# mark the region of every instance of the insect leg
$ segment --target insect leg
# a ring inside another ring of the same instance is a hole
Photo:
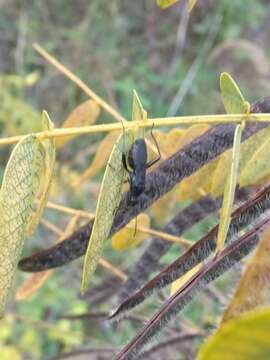
[[[123,153],[122,156],[122,160],[124,168],[129,174],[132,173],[133,169],[129,166],[126,156],[127,155]]]
[[[134,239],[137,233],[137,215],[135,218],[135,225],[134,230],[133,237]]]
[[[161,159],[161,155],[160,151],[159,146],[155,137],[153,133],[153,131],[154,123],[153,123],[150,134],[151,134],[151,136],[155,144],[157,151],[158,151],[158,155],[153,159],[149,161],[146,165],[147,169],[148,168],[152,166],[156,163]]]

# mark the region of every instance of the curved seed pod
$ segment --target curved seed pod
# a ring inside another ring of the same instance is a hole
[[[38,291],[45,283],[53,273],[53,270],[47,270],[43,271],[31,274],[20,286],[17,290],[15,298],[19,301],[30,297]],[[58,243],[59,242],[64,238],[74,232],[79,218],[78,215],[74,215],[76,216],[72,217],[66,228],[62,234],[58,239]]]
[[[125,170],[122,161],[122,157],[123,153],[127,153],[132,144],[133,140],[132,132],[128,130],[122,133],[114,146],[107,165],[102,182],[97,204],[95,218],[93,226],[84,261],[81,291],[83,294],[87,287],[88,278],[94,273],[101,255],[104,242],[108,239],[114,219],[117,210],[121,200],[121,189],[126,176]]]
[[[204,134],[164,161],[155,169],[146,175],[146,187],[144,193],[140,195],[137,206],[129,206],[127,200],[129,193],[124,194],[112,228],[111,234],[115,234],[120,229],[124,227],[130,220],[149,207],[162,196],[171,190],[176,184],[192,174],[232,146],[235,126],[230,124],[226,124],[213,127]],[[61,243],[21,260],[18,267],[23,271],[27,271],[34,272],[61,266],[81,256],[85,253],[92,228],[92,221],[83,226],[70,237]],[[242,141],[246,140],[256,133],[268,126],[266,123],[254,123],[247,124],[242,135]],[[266,113],[270,112],[270,97],[266,97],[255,102],[252,106],[251,113]]]
[[[26,233],[28,223],[31,217],[34,198],[38,185],[36,180],[40,173],[42,161],[41,160],[44,149],[38,139],[33,135],[27,135],[16,145],[13,151],[6,167],[0,194],[0,315],[2,315],[12,283]]]

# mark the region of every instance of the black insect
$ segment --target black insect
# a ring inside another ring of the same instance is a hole
[[[128,172],[129,176],[129,181],[130,189],[128,201],[133,205],[137,204],[137,199],[142,192],[144,191],[145,187],[146,170],[160,160],[161,157],[159,148],[156,140],[151,131],[151,135],[158,151],[158,156],[147,163],[147,150],[146,143],[144,138],[140,138],[136,139],[131,148],[127,156],[123,153],[122,159],[124,168]]]

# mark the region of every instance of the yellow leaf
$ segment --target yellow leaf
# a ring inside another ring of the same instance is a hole
[[[194,125],[188,128],[183,135],[179,140],[178,144],[178,149],[182,148],[198,137],[202,135],[208,130],[210,126],[207,124],[197,124],[199,125]]]
[[[203,192],[209,192],[211,175],[217,164],[216,159],[208,164],[192,175],[185,179],[180,183],[179,190],[179,197],[180,201],[187,200],[196,200],[203,196]],[[209,128],[209,124],[200,124],[189,127],[182,136],[177,143],[179,149],[180,149],[192,141],[206,132]]]
[[[260,143],[257,149],[253,149],[253,153],[251,157],[247,161],[241,173],[239,180],[240,186],[246,186],[252,184],[257,183],[268,175],[270,174],[269,158],[270,144],[269,138],[265,141]]]
[[[155,131],[155,137],[159,146],[161,152],[165,158],[170,156],[182,147],[182,138],[186,131],[187,130],[181,129],[179,129],[175,128],[166,133],[164,132],[159,131]]]
[[[113,132],[108,133],[99,145],[95,154],[95,156],[90,166],[85,170],[83,174],[76,179],[72,184],[73,187],[76,187],[88,179],[89,179],[97,174],[106,164],[108,160],[111,153],[113,147],[116,141],[119,136],[119,132],[117,131],[118,132],[113,131]]]
[[[209,129],[209,124],[200,124],[192,126],[187,129],[181,129],[177,128],[173,129],[166,133],[158,131],[155,131],[155,137],[160,148],[162,154],[166,157],[171,155],[177,151],[182,148],[196,138],[200,136]]]
[[[179,290],[191,277],[199,271],[203,264],[204,263],[199,263],[189,271],[179,278],[172,283],[170,292],[170,296],[171,296]]]
[[[98,104],[93,100],[87,100],[75,108],[67,118],[62,125],[62,129],[63,128],[77,127],[90,125],[95,123],[100,112],[100,108]],[[56,143],[57,147],[63,147],[66,143],[67,142],[73,138],[73,136],[67,136],[56,139]]]
[[[156,0],[158,6],[162,8],[166,8],[176,3],[179,0]]]
[[[5,170],[0,195],[0,314],[3,314],[4,309],[21,253],[21,251],[26,233],[27,225],[31,217],[34,198],[37,188],[36,177],[38,173],[40,158],[40,143],[34,135],[27,135],[15,146],[13,150]]]
[[[165,225],[169,216],[171,216],[171,212],[175,205],[175,204],[178,200],[178,196],[177,194],[179,190],[179,186],[175,186],[171,191],[167,193],[156,201],[155,202],[151,207],[151,211],[154,215],[155,219],[158,223],[161,226]]]
[[[132,116],[132,121],[146,121],[147,119],[147,114],[143,107],[138,95],[136,91],[134,89],[133,92],[133,97]],[[142,130],[144,130],[143,128]]]
[[[165,158],[170,156],[182,148],[196,138],[200,136],[209,129],[209,125],[205,124],[201,124],[192,126],[187,129],[181,129],[175,128],[166,133],[158,131],[155,132],[155,136],[159,145],[161,152]],[[194,190],[189,188],[189,183],[184,181],[178,186],[154,203],[151,209],[155,215],[155,216],[161,223],[165,223],[167,214],[169,214],[170,210],[178,199],[177,194],[180,190],[181,194],[180,196],[185,198],[185,190],[181,193],[181,185],[182,189],[186,188],[186,184],[193,194]],[[201,193],[199,193],[199,197],[201,197]]]
[[[108,239],[115,215],[121,199],[121,189],[126,176],[125,170],[122,161],[122,155],[128,153],[133,141],[132,131],[127,130],[120,135],[112,150],[104,175],[99,193],[94,222],[84,261],[82,283],[81,288],[81,292],[84,293],[87,287],[88,278],[94,273],[99,260],[101,256],[104,242]]]
[[[242,316],[226,323],[213,335],[204,343],[199,352],[197,359],[200,360],[251,360],[265,360],[270,359],[270,308],[262,309],[246,313]]]
[[[196,4],[198,0],[189,0],[188,3],[188,10],[190,13]]]
[[[239,161],[240,153],[240,148],[242,132],[244,127],[244,124],[237,125],[235,130],[233,148],[231,162],[231,168],[229,176],[226,181],[224,193],[222,206],[220,214],[220,219],[217,237],[216,251],[219,252],[221,251],[224,245],[229,227],[231,216],[232,209],[235,193],[235,189],[237,184],[238,170]]]
[[[150,236],[138,230],[138,228],[136,232],[136,219],[133,219],[127,226],[122,229],[116,234],[113,236],[112,241],[112,247],[117,250],[124,250],[137,245],[147,237]],[[137,218],[137,226],[139,227],[141,226],[145,228],[149,228],[150,226],[150,219],[148,215],[144,214],[140,214]]]
[[[17,291],[15,297],[17,301],[25,300],[25,299],[30,297],[31,296],[36,293],[36,291],[42,287],[49,277],[53,271],[54,270],[45,270],[47,271],[43,271],[32,274],[24,281]]]
[[[55,144],[53,139],[48,139],[43,141],[41,146],[44,151],[42,151],[40,162],[40,168],[38,173],[36,176],[37,186],[36,199],[35,203],[33,207],[32,217],[29,221],[27,228],[27,234],[30,235],[32,234],[38,224],[41,217],[49,196],[50,185],[51,185],[53,175],[55,160]],[[42,126],[43,130],[52,130],[54,126],[48,115],[46,111],[43,111],[42,116]]]
[[[251,260],[241,278],[236,291],[231,301],[223,315],[222,323],[237,317],[246,311],[251,310],[259,306],[263,306],[269,304],[270,282],[270,264],[269,260],[270,256],[270,226],[268,226],[262,236],[258,247],[255,254]]]
[[[192,175],[185,179],[180,183],[179,192],[179,201],[190,200],[195,201],[199,199],[206,194],[210,192],[211,188],[212,180],[212,175],[215,170],[218,163],[218,159],[214,159],[200,169]]]
[[[246,113],[247,110],[246,103],[246,102],[238,86],[232,77],[228,73],[224,72],[220,74],[220,86],[221,94],[224,106],[228,114],[232,114],[237,113],[235,114]]]
[[[166,8],[176,3],[179,0],[156,0],[158,6],[162,8]],[[190,13],[197,2],[197,0],[188,0],[188,10]]]
[[[0,348],[1,360],[21,360],[22,358],[20,354],[15,347],[11,346],[7,346],[3,345],[4,346],[0,346]]]
[[[247,165],[255,153],[266,143],[267,143],[270,136],[270,128],[267,127],[253,135],[242,143],[240,149],[239,176],[239,182],[240,186],[244,186],[248,185],[253,184],[258,180],[257,173],[253,171],[253,168]],[[221,195],[224,191],[225,183],[229,173],[232,150],[228,150],[223,154],[219,157],[219,161],[215,171],[212,177],[212,181],[211,192],[214,197]],[[268,153],[260,152],[261,160],[267,168],[268,160],[266,163],[267,154]],[[261,174],[259,174],[260,180],[261,178]]]

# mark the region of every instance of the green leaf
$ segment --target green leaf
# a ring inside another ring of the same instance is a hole
[[[235,130],[233,147],[231,165],[231,169],[230,174],[226,182],[222,207],[220,217],[220,223],[218,231],[217,240],[217,252],[221,251],[224,245],[227,235],[231,218],[231,215],[234,198],[237,181],[240,153],[241,137],[244,126],[244,124],[238,124]]]
[[[176,3],[179,0],[156,0],[158,6],[162,8],[166,8]],[[197,2],[197,0],[188,0],[188,10],[190,13]]]
[[[97,204],[95,218],[84,261],[82,282],[81,289],[82,294],[86,291],[88,279],[94,273],[101,256],[104,242],[108,239],[115,215],[121,199],[121,189],[126,176],[126,173],[122,161],[122,154],[127,153],[133,142],[132,131],[128,130],[120,135],[112,151],[107,165],[105,171],[101,186]]]
[[[144,120],[145,116],[145,112],[146,113],[139,98],[138,94],[134,89],[133,91],[133,99],[132,116],[132,121],[139,121]]]
[[[39,170],[36,175],[37,187],[36,198],[35,204],[33,204],[33,210],[31,219],[29,221],[27,229],[27,234],[31,235],[34,231],[39,222],[48,199],[49,195],[50,186],[52,181],[53,174],[55,161],[55,144],[54,139],[50,138],[41,142],[40,145],[43,150],[40,154],[41,156],[39,166]],[[54,126],[48,115],[46,111],[43,111],[42,116],[42,130],[53,130]]]
[[[249,138],[245,141],[241,143],[239,169],[239,178],[238,180],[241,187],[254,184],[263,178],[266,172],[269,174],[270,172],[268,157],[268,152],[265,151],[268,143],[269,144],[270,128],[266,127]],[[230,149],[220,156],[217,167],[212,175],[212,183],[211,192],[214,197],[219,196],[224,192],[224,187],[230,168],[232,150]],[[257,159],[260,163],[260,164],[250,164]],[[255,167],[259,165],[260,169],[256,168],[255,172],[253,166],[254,165]],[[262,169],[261,164],[265,165]]]
[[[32,214],[32,208],[35,194],[38,186],[37,179],[41,170],[41,161],[43,150],[42,146],[38,139],[33,135],[27,135],[15,146],[13,150],[5,170],[0,195],[0,314],[3,314],[4,309],[21,253],[24,239],[26,235],[27,227]]]
[[[137,93],[134,89],[133,91],[133,97],[132,116],[132,121],[136,121],[138,122],[143,121],[147,121],[147,113],[144,109]],[[137,138],[144,138],[145,134],[145,129],[143,128],[139,128],[139,127],[135,130],[136,134],[134,136]]]
[[[222,72],[220,76],[220,87],[222,99],[225,109],[228,114],[232,114],[234,113],[238,114],[247,112],[247,108],[248,104],[245,100],[238,86],[234,80],[231,76],[231,75],[226,72]]]
[[[269,154],[270,148],[269,136],[265,141],[258,144],[258,149],[254,148],[253,152],[249,158],[248,158],[239,178],[239,183],[241,187],[256,183],[263,179],[264,177],[269,176],[270,172]]]
[[[166,8],[176,3],[179,0],[156,0],[158,6],[162,8]]]
[[[270,308],[246,313],[241,317],[226,323],[213,335],[209,338],[199,351],[198,360],[249,360],[265,360],[270,359]]]

